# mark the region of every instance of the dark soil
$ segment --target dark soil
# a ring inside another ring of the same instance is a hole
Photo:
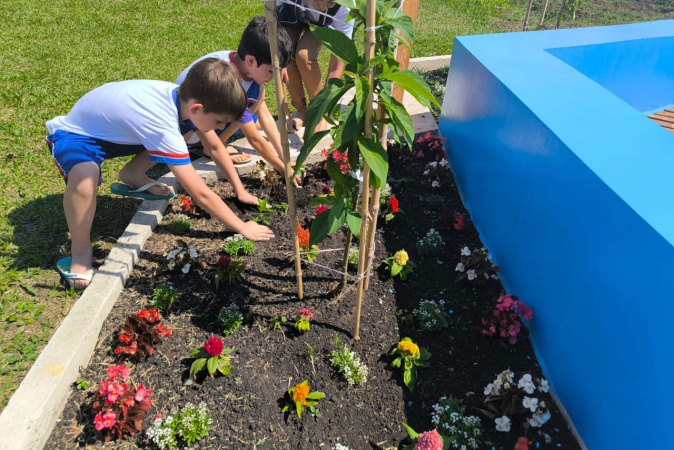
[[[315,266],[304,269],[304,300],[297,299],[294,267],[288,260],[291,248],[287,217],[276,210],[272,225],[277,239],[257,244],[255,256],[245,257],[247,264],[243,282],[233,287],[225,285],[215,292],[213,269],[224,239],[232,234],[211,218],[198,218],[187,236],[170,235],[165,226],[180,209],[179,198],[174,199],[167,217],[147,242],[125,290],[102,328],[99,343],[89,366],[82,369],[82,377],[92,382],[89,390],[73,392],[46,448],[59,449],[102,444],[93,427],[91,405],[94,393],[108,366],[119,361],[112,353],[117,333],[126,316],[145,308],[156,284],[170,282],[183,294],[171,311],[164,313],[164,322],[174,328],[173,336],[164,341],[153,356],[136,364],[130,363],[132,379],[153,389],[153,407],[145,423],[146,429],[156,414],[173,414],[187,402],[206,402],[213,417],[212,432],[196,448],[227,448],[328,449],[337,441],[356,449],[392,449],[407,441],[403,421],[418,431],[431,429],[431,409],[441,396],[452,395],[465,400],[468,414],[480,415],[472,408],[482,406],[484,387],[504,369],[542,374],[528,338],[509,348],[496,345],[474,329],[473,324],[504,289],[496,279],[483,286],[453,281],[462,246],[482,246],[471,222],[459,233],[438,223],[439,212],[430,210],[424,198],[435,191],[421,176],[425,162],[415,161],[407,150],[391,150],[391,185],[404,213],[378,230],[375,261],[379,262],[404,247],[419,267],[406,281],[392,280],[379,271],[373,276],[363,301],[360,341],[352,341],[355,289],[337,300],[339,276]],[[222,336],[216,316],[222,307],[234,303],[251,315],[246,325],[224,339],[225,346],[236,348],[230,375],[184,385],[191,361],[188,354],[213,334]],[[406,335],[431,352],[430,367],[419,370],[419,383],[412,394],[402,385],[402,373],[390,370],[390,350]],[[350,344],[370,370],[366,387],[350,388],[332,369],[328,360],[335,334]],[[420,332],[407,324],[399,325],[398,310],[412,311],[422,299],[444,300],[451,313],[449,329],[439,332]],[[322,418],[281,414],[279,403],[289,387],[307,379],[312,389],[325,392],[327,397],[318,403]],[[209,265],[207,269],[194,269],[182,279],[167,270],[165,253],[177,247],[180,239],[190,242]],[[579,448],[558,410],[551,407],[552,419],[541,429],[552,437],[550,445],[533,429],[528,436],[542,448]],[[318,167],[309,174],[297,196],[299,222],[307,227],[315,211],[307,204],[329,181]],[[309,308],[317,316],[308,333],[298,335],[290,324],[282,332],[271,329],[269,318],[280,315],[291,317],[298,308]],[[495,432],[493,421],[483,418],[485,448],[512,449],[521,431],[515,427],[510,433]],[[440,230],[447,247],[439,256],[422,259],[414,244],[433,227]],[[270,197],[272,205],[285,201],[285,187],[262,187],[257,180],[243,179],[253,193]],[[214,188],[237,213],[251,220],[256,214],[236,206],[230,185],[222,182]],[[465,213],[456,188],[448,183],[441,189],[448,208]],[[341,266],[342,252],[320,253],[317,263],[337,269]],[[322,250],[343,247],[345,233],[343,229],[321,243]],[[142,434],[115,444],[122,448],[145,446]],[[308,344],[315,349],[315,374],[306,352]]]

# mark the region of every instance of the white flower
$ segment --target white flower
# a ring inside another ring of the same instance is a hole
[[[186,263],[182,268],[181,271],[185,274],[187,274],[189,272],[191,264],[190,263]]]
[[[540,392],[547,393],[549,390],[549,384],[547,380],[545,379],[541,379],[540,382],[540,384],[538,388]]]
[[[174,259],[178,253],[182,250],[182,247],[179,248],[174,250],[172,250],[170,251],[167,257],[167,259]]]
[[[428,175],[429,171],[427,168],[423,173],[424,175]]]
[[[428,166],[433,168],[437,166],[437,162],[435,161],[431,162],[428,165]]]
[[[468,280],[472,281],[473,280],[477,278],[477,274],[475,270],[473,269],[471,269],[467,271],[467,274]]]
[[[472,254],[469,248],[470,247],[465,246],[461,251],[461,255],[466,256],[470,256]]]
[[[190,258],[196,259],[198,256],[197,252],[194,248],[190,248],[189,252]]]
[[[446,158],[442,158],[442,159],[439,163],[439,165],[443,167],[447,167],[448,165],[448,160]]]
[[[541,420],[541,424],[545,424],[551,417],[551,414],[549,410],[546,410],[545,413],[543,413],[540,420]]]
[[[486,387],[484,391],[484,395],[490,395],[492,392],[494,388],[494,384],[490,383],[486,386]]]
[[[504,374],[507,381],[512,383],[514,380],[514,373],[510,370],[505,370],[505,371],[501,373]]]
[[[540,420],[541,416],[537,414],[535,414],[529,419],[529,423],[531,427],[540,427],[542,424]]]
[[[263,180],[266,178],[266,174],[264,170],[261,170],[259,173],[259,177],[262,181]]]
[[[496,425],[496,430],[498,431],[505,432],[509,432],[511,428],[511,423],[510,419],[506,416],[502,416],[501,418],[497,418],[495,419]]]
[[[526,393],[531,394],[533,394],[535,390],[535,386],[532,380],[532,378],[530,374],[524,374],[518,383],[518,388],[520,388],[524,389]]]
[[[350,174],[351,177],[358,180],[362,182],[363,180],[363,174],[361,170],[359,169],[356,171],[352,171]]]
[[[433,181],[431,186],[434,188],[440,187],[440,183],[436,180]]]
[[[461,262],[459,262],[454,270],[460,272],[464,272],[465,270],[464,264]]]
[[[535,412],[537,408],[538,404],[538,399],[534,397],[530,397],[524,396],[522,403],[523,407],[526,408],[530,409],[531,412]]]

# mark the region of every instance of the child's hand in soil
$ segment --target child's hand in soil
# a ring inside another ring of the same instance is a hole
[[[273,231],[266,226],[264,226],[252,221],[247,221],[239,231],[245,238],[255,241],[266,241],[271,239],[275,237]]]
[[[238,200],[242,203],[244,204],[257,206],[258,204],[258,198],[255,196],[246,191],[237,196]]]

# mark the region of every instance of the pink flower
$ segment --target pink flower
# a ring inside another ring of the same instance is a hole
[[[517,442],[515,446],[515,450],[528,450],[529,448],[528,446],[533,443],[526,438],[527,437],[521,436],[523,437],[519,437]]]
[[[96,430],[99,431],[103,430],[105,428],[111,428],[115,425],[116,421],[116,415],[114,411],[109,411],[103,415],[102,411],[97,414],[98,415],[94,418],[94,422]]]
[[[126,388],[126,384],[124,383],[113,382],[107,384],[107,394],[106,403],[111,404],[116,402],[118,398],[124,394]]]
[[[325,205],[321,205],[317,208],[316,213],[316,215],[318,215],[325,211],[327,211],[329,208]]]
[[[434,430],[422,433],[419,435],[418,440],[414,447],[414,450],[443,450],[443,442],[442,438],[435,428]]]
[[[205,350],[209,357],[214,357],[218,356],[222,353],[223,349],[223,345],[222,340],[214,336],[210,336],[209,340],[203,345],[204,350]]]
[[[108,367],[107,372],[108,378],[112,381],[119,376],[121,376],[123,380],[127,380],[130,374],[130,369],[123,365],[118,365],[116,366],[112,366]]]
[[[99,395],[103,396],[107,395],[109,382],[104,380],[101,383],[101,384],[98,391]]]
[[[310,310],[306,309],[301,309],[297,311],[297,313],[300,317],[301,320],[307,320],[309,321],[314,320],[314,316]]]
[[[137,402],[142,402],[144,399],[147,392],[148,392],[146,388],[143,384],[139,384],[134,397]]]
[[[460,231],[464,228],[464,215],[455,212],[453,216],[453,226],[455,230]]]

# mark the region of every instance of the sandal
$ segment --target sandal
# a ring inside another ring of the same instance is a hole
[[[59,259],[56,264],[56,268],[64,280],[70,287],[74,287],[70,283],[70,281],[81,280],[91,282],[95,272],[93,268],[89,270],[88,274],[76,274],[70,272],[71,262],[71,256],[66,256],[66,257]]]
[[[148,189],[154,186],[166,186],[166,185],[157,181],[155,181],[136,188],[120,183],[113,183],[111,186],[111,193],[122,196],[125,196],[150,200],[166,200],[174,197],[175,193],[172,187],[168,187],[170,191],[170,194],[164,195],[156,195],[148,192]]]
[[[252,155],[245,153],[239,151],[239,150],[232,147],[228,147],[228,152],[232,160],[235,165],[243,165],[248,163],[252,161]],[[235,151],[230,151],[230,149],[233,150]]]

